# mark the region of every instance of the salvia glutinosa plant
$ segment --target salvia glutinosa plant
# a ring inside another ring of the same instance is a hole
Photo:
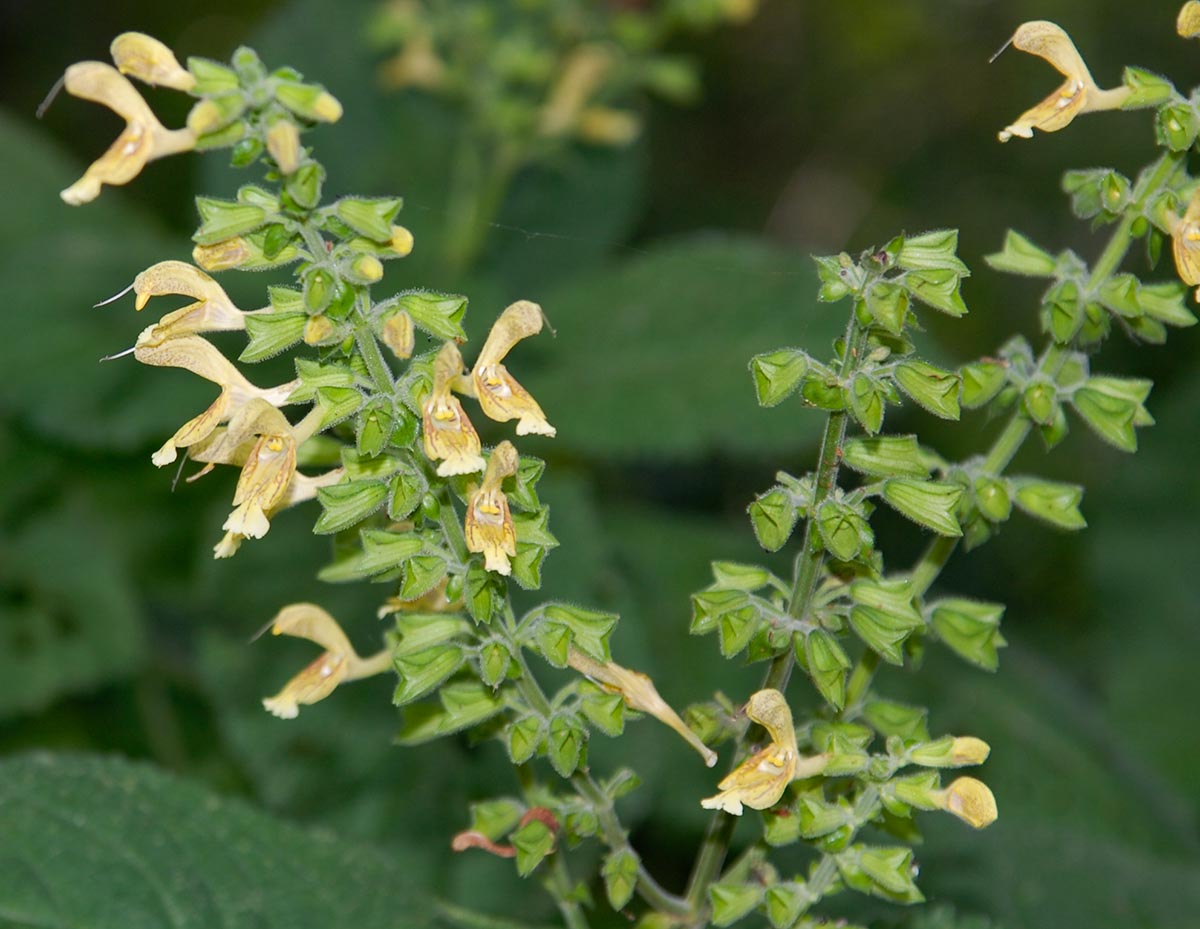
[[[943,781],[943,770],[979,765],[990,750],[977,736],[931,735],[928,709],[892,702],[875,685],[881,665],[909,666],[937,642],[987,671],[997,668],[1002,605],[931,590],[953,552],[980,546],[1018,510],[1065,530],[1083,528],[1080,487],[1006,471],[1033,433],[1053,448],[1074,416],[1119,450],[1134,451],[1151,383],[1093,371],[1093,357],[1115,325],[1137,342],[1162,343],[1168,327],[1192,325],[1185,285],[1200,285],[1200,187],[1185,166],[1200,127],[1198,104],[1157,75],[1130,67],[1118,88],[1099,89],[1065,31],[1050,22],[1022,24],[1010,42],[1062,71],[1066,83],[999,133],[1001,141],[1064,128],[1077,114],[1094,110],[1154,108],[1158,156],[1133,179],[1107,168],[1067,173],[1064,184],[1077,215],[1112,230],[1093,263],[1068,250],[1055,254],[1012,231],[988,262],[996,270],[1044,278],[1040,348],[1016,335],[990,356],[949,371],[919,359],[914,342],[919,311],[966,315],[955,231],[905,235],[859,254],[818,259],[822,301],[850,301],[845,332],[825,359],[788,347],[755,356],[750,368],[761,405],[807,407],[826,419],[816,468],[797,477],[786,472],[749,509],[762,548],[775,552],[797,538],[794,572],[788,580],[754,565],[714,562],[714,584],[693,596],[691,633],[715,635],[724,656],[766,663],[761,690],[692,705],[681,720],[646,677],[614,662],[609,648],[617,616],[558,601],[515,615],[509,584],[537,589],[545,554],[556,545],[536,486],[545,465],[506,441],[484,450],[460,396],[522,435],[556,433],[540,406],[506,369],[506,357],[545,324],[538,304],[521,300],[502,311],[469,368],[462,357],[464,297],[418,290],[380,297],[383,262],[409,253],[413,237],[395,222],[399,198],[322,199],[323,168],[302,141],[303,133],[341,116],[337,99],[288,68],[268,72],[253,50],[238,49],[229,65],[193,58],[182,68],[168,48],[141,34],[124,34],[112,44],[113,61],[73,64],[63,78],[67,93],[104,104],[128,121],[118,140],[62,197],[77,205],[135,177],[149,160],[190,149],[230,148],[234,165],[261,168],[261,182],[242,186],[234,201],[200,198],[193,264],[170,258],[139,273],[132,284],[138,310],[155,297],[175,295],[194,300],[141,331],[132,353],[143,364],[184,368],[220,387],[214,404],[182,426],[152,457],[162,467],[182,455],[201,465],[197,478],[225,465],[239,471],[218,558],[265,534],[279,510],[316,497],[321,510],[313,532],[335,539],[325,581],[389,581],[391,595],[379,609],[390,625],[377,654],[358,656],[335,618],[313,603],[285,605],[270,625],[272,633],[311,639],[323,652],[264,705],[285,719],[356,678],[394,671],[403,718],[399,742],[410,745],[467,730],[502,742],[516,769],[513,795],[474,804],[453,848],[512,858],[520,876],[538,875],[570,927],[587,926],[592,876],[572,872],[569,850],[588,840],[603,846],[598,878],[610,906],[654,926],[727,925],[757,910],[775,927],[829,925],[827,898],[847,889],[901,903],[921,901],[912,851],[917,810],[944,810],[978,829],[998,815],[991,790],[972,776]],[[686,888],[668,890],[647,871],[618,815],[617,800],[639,782],[628,767],[601,778],[586,762],[591,732],[617,737],[635,713],[652,715],[688,741],[710,767],[727,741],[733,767],[702,805],[715,811]],[[914,436],[884,433],[886,409],[907,401],[947,421],[983,407],[1008,418],[988,448],[962,461],[948,461]],[[915,523],[931,539],[915,565],[889,566],[876,546],[870,519],[879,501]],[[244,331],[246,364],[298,348],[293,381],[257,387],[203,335],[218,331]],[[246,312],[234,306],[208,271],[292,269],[291,282],[267,287],[267,306]],[[125,75],[197,97],[184,129],[164,129]],[[1170,238],[1179,279],[1146,283],[1122,267],[1135,241],[1145,239],[1152,266]],[[732,863],[726,860],[734,825],[749,807],[762,819],[759,835]],[[576,672],[553,694],[541,685],[540,663]],[[771,862],[774,848],[803,847],[799,874]],[[1200,34],[1200,2],[1180,12],[1180,34]],[[418,355],[417,330],[435,341]],[[810,683],[789,687],[796,667]]]
[[[468,267],[478,256],[515,176],[528,165],[556,166],[576,143],[613,147],[631,144],[641,132],[641,115],[625,103],[633,91],[646,91],[679,104],[693,100],[699,92],[698,68],[688,57],[663,51],[663,44],[680,31],[709,29],[726,22],[743,22],[755,13],[759,0],[455,0],[390,0],[380,7],[369,26],[372,40],[387,56],[378,73],[385,87],[426,91],[455,105],[463,114],[464,130],[455,148],[444,250],[452,271]]]

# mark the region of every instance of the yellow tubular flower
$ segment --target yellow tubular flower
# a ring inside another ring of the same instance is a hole
[[[548,422],[541,408],[531,396],[509,373],[501,362],[518,342],[541,331],[543,323],[542,307],[529,301],[518,301],[505,309],[492,328],[472,372],[472,378],[477,398],[486,416],[501,423],[517,418],[516,435],[536,434],[555,436],[556,430]]]
[[[1034,128],[1051,133],[1063,128],[1081,113],[1119,108],[1128,96],[1129,88],[1121,87],[1106,90],[1098,87],[1071,39],[1061,27],[1049,21],[1035,21],[1022,24],[1009,42],[1017,49],[1044,59],[1068,79],[1057,90],[1036,106],[1028,110],[998,134],[1000,142],[1006,142],[1013,137],[1032,138]]]
[[[782,692],[766,688],[752,695],[745,708],[746,715],[767,730],[772,743],[751,756],[717,785],[721,793],[701,801],[702,807],[722,810],[733,815],[742,815],[744,805],[756,809],[766,809],[777,803],[790,783],[795,779],[815,776],[825,769],[828,759],[824,754],[800,760],[791,713]]]
[[[239,267],[251,257],[251,252],[245,239],[237,236],[209,245],[196,245],[191,255],[196,264],[208,271],[218,272]]]
[[[974,828],[979,829],[986,827],[998,818],[998,811],[994,796],[991,791],[983,782],[971,777],[959,777],[947,788],[934,793],[935,798],[941,808],[962,820]]]
[[[317,659],[289,681],[279,693],[262,701],[265,708],[277,717],[288,719],[298,716],[299,705],[309,705],[324,699],[342,682],[356,680],[386,672],[391,666],[391,653],[385,649],[365,659],[358,656],[337,621],[327,612],[314,604],[300,603],[287,606],[277,614],[270,626],[273,635],[288,635],[309,640],[326,649]]]
[[[1189,0],[1180,10],[1177,20],[1177,33],[1184,38],[1195,38],[1200,36],[1200,0]]]
[[[163,316],[158,323],[144,330],[138,338],[138,345],[157,345],[169,338],[208,331],[239,331],[245,329],[244,313],[235,306],[219,284],[205,272],[185,262],[171,260],[157,263],[136,276],[133,286],[136,297],[135,309],[141,311],[152,297],[166,295],[181,295],[193,298],[195,302]]]
[[[1200,189],[1192,197],[1183,216],[1175,218],[1171,228],[1173,254],[1178,276],[1188,286],[1200,286]],[[1196,295],[1200,301],[1200,288]]]
[[[195,87],[196,79],[189,71],[180,65],[171,49],[160,41],[142,33],[126,32],[116,37],[110,47],[111,57],[120,73],[131,76],[151,86],[163,86],[186,92]]]
[[[478,435],[466,415],[459,400],[451,394],[451,387],[462,372],[463,362],[457,346],[452,342],[446,342],[435,360],[432,391],[423,408],[423,448],[429,460],[442,462],[436,471],[442,477],[483,471],[485,463],[480,453],[481,445]]]
[[[212,345],[200,337],[189,335],[168,339],[158,344],[142,344],[135,347],[134,357],[146,365],[182,368],[221,386],[221,394],[208,409],[182,426],[152,457],[153,464],[160,467],[175,461],[178,449],[193,445],[209,437],[220,423],[227,421],[235,412],[254,399],[260,399],[273,407],[283,405],[296,386],[296,381],[268,389],[261,389],[252,384]]]
[[[627,706],[636,711],[649,714],[675,731],[703,757],[708,768],[714,766],[717,760],[717,754],[707,747],[663,699],[657,691],[652,681],[647,675],[627,669],[613,662],[598,662],[573,647],[568,651],[568,664],[597,684],[609,691],[621,694]]]
[[[295,172],[300,165],[303,155],[299,133],[295,125],[288,119],[278,119],[266,133],[266,147],[283,174],[289,175]]]
[[[411,357],[415,348],[415,334],[413,320],[407,312],[401,310],[389,318],[385,323],[380,333],[381,339],[398,359],[404,360]]]
[[[468,551],[485,554],[485,569],[504,575],[512,574],[509,559],[516,554],[515,531],[507,499],[501,488],[504,479],[516,474],[520,459],[513,445],[505,440],[494,449],[488,461],[482,484],[469,498],[464,530]]]
[[[338,468],[321,475],[310,477],[298,472],[294,473],[283,499],[270,509],[266,514],[268,520],[273,519],[278,512],[316,497],[318,488],[338,483],[345,475],[344,469]],[[246,536],[228,530],[214,548],[214,557],[219,559],[232,557],[239,549]],[[238,465],[245,465],[245,455]]]
[[[116,68],[102,62],[88,61],[75,64],[67,69],[64,79],[65,90],[74,96],[104,104],[126,120],[126,128],[104,155],[91,165],[80,180],[61,192],[62,199],[69,204],[78,205],[92,201],[98,196],[103,185],[124,185],[137,176],[148,162],[169,155],[193,149],[195,142],[195,135],[188,129],[168,130],[163,127],[134,87]]]

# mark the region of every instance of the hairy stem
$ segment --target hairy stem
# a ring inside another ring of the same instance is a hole
[[[806,616],[820,578],[820,568],[824,560],[824,549],[816,524],[816,510],[832,491],[836,484],[841,458],[841,449],[848,423],[848,412],[841,410],[830,413],[827,419],[818,460],[813,496],[797,563],[788,608],[789,615],[800,620]],[[686,893],[687,900],[694,913],[700,913],[708,887],[719,875],[737,822],[736,818],[719,810],[710,821],[693,866]],[[852,308],[844,339],[844,351],[839,373],[843,378],[851,372],[858,361],[865,341],[866,331],[858,322],[856,313]],[[784,691],[795,662],[793,650],[789,648],[772,660],[764,677],[762,688]],[[733,756],[736,763],[749,736],[748,729],[747,734],[739,739]]]

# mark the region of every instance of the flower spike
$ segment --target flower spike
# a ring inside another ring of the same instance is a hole
[[[104,104],[126,120],[126,128],[104,155],[91,165],[80,180],[61,192],[62,199],[73,206],[93,201],[99,194],[103,185],[123,185],[135,178],[149,161],[195,148],[195,135],[188,129],[168,130],[163,127],[135,88],[116,68],[102,62],[86,61],[70,66],[64,75],[64,87],[73,96]]]
[[[549,424],[541,408],[527,391],[511,376],[501,362],[518,342],[541,331],[543,324],[543,314],[540,306],[529,301],[519,301],[508,306],[493,326],[472,372],[472,378],[478,400],[486,416],[501,423],[517,418],[516,435],[535,433],[553,437],[556,433],[555,428]]]
[[[766,809],[777,803],[792,780],[814,776],[824,771],[829,756],[819,755],[800,760],[791,712],[782,693],[777,690],[765,689],[752,695],[745,708],[746,715],[767,730],[771,744],[752,755],[718,784],[719,794],[701,801],[703,808],[722,810],[733,815],[742,815],[744,805],[756,809]]]
[[[505,440],[496,447],[489,458],[481,486],[469,498],[464,531],[469,552],[484,553],[486,570],[505,575],[511,574],[510,558],[516,555],[515,531],[507,499],[501,488],[504,479],[516,474],[520,459],[514,446]]]
[[[153,464],[160,467],[175,461],[178,449],[191,446],[208,438],[220,424],[253,399],[260,399],[273,407],[283,405],[297,384],[292,382],[268,389],[260,389],[251,383],[211,344],[200,337],[187,335],[169,339],[157,344],[142,343],[134,348],[135,358],[146,365],[183,368],[223,388],[217,399],[208,409],[182,426],[152,457]]]
[[[151,86],[163,86],[186,92],[195,87],[196,77],[179,64],[173,52],[164,43],[146,34],[135,32],[126,32],[116,37],[110,47],[111,57],[121,74],[130,75]]]
[[[1003,143],[1014,137],[1031,138],[1035,129],[1050,133],[1063,128],[1081,113],[1119,108],[1128,96],[1130,89],[1123,87],[1104,90],[1097,86],[1086,65],[1068,34],[1056,24],[1048,21],[1031,21],[1021,25],[1008,43],[1015,48],[1044,59],[1066,77],[1066,81],[1046,99],[1027,111],[997,135]]]
[[[133,285],[136,296],[135,309],[141,311],[152,297],[171,294],[192,297],[196,302],[167,314],[156,324],[145,330],[139,337],[139,345],[157,345],[169,338],[187,334],[212,331],[239,331],[245,329],[245,314],[235,306],[223,289],[211,276],[186,262],[170,260],[156,264],[138,274]]]
[[[568,652],[568,664],[597,684],[609,691],[619,693],[631,709],[651,715],[678,733],[693,748],[701,755],[708,767],[714,766],[718,757],[686,724],[658,693],[650,677],[642,673],[627,669],[613,662],[598,662],[573,647]]]
[[[337,621],[327,612],[314,604],[298,603],[286,607],[277,614],[270,626],[273,635],[286,635],[307,639],[323,647],[325,651],[313,662],[289,681],[279,693],[262,701],[265,708],[279,718],[290,719],[298,715],[300,705],[310,705],[324,699],[342,682],[356,680],[382,673],[391,667],[391,653],[386,649],[364,660],[358,656]]]
[[[459,400],[451,394],[452,386],[462,373],[463,361],[457,346],[452,342],[446,342],[434,362],[433,388],[423,407],[423,445],[426,456],[433,461],[442,460],[436,472],[443,477],[482,471],[486,463],[480,454],[481,445],[478,435],[466,415]]]

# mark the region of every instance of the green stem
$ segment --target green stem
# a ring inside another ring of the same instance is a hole
[[[1119,221],[1102,252],[1094,264],[1084,288],[1086,293],[1092,293],[1117,271],[1128,253],[1132,241],[1131,232],[1133,225],[1144,210],[1130,207]],[[981,469],[990,474],[1001,474],[1009,465],[1033,429],[1033,422],[1018,408],[983,458]],[[910,573],[914,598],[923,596],[937,579],[957,547],[957,539],[939,537],[931,541]],[[1182,163],[1179,155],[1165,154],[1139,187],[1137,198],[1141,206],[1168,181]],[[1038,359],[1036,373],[1052,379],[1057,376],[1068,357],[1068,349],[1051,340]]]
[[[813,496],[801,546],[788,608],[789,615],[800,620],[808,613],[820,576],[820,568],[824,560],[824,549],[816,524],[816,510],[835,488],[841,459],[841,449],[848,423],[848,414],[843,410],[830,413],[827,419],[818,460]],[[719,810],[710,821],[693,866],[686,893],[688,903],[694,913],[700,913],[708,887],[720,873],[737,822],[736,818]],[[844,352],[839,373],[843,380],[856,366],[865,342],[867,330],[859,324],[856,312],[852,309],[844,338]],[[772,660],[764,677],[762,688],[784,691],[795,662],[793,650],[789,648]],[[739,739],[734,754],[735,763],[740,758],[749,730]]]
[[[597,816],[605,842],[613,851],[631,854],[638,862],[637,894],[656,911],[679,916],[690,915],[691,909],[685,900],[665,890],[644,867],[628,840],[627,834],[618,817],[612,800],[586,770],[578,769],[570,776],[570,782],[580,796],[587,801]],[[531,673],[520,646],[514,639],[515,624],[510,608],[506,608],[505,633],[509,643],[510,652],[514,655],[520,669],[520,677],[515,681],[522,695],[538,714],[548,719],[552,712],[550,701]]]
[[[565,857],[565,849],[558,847],[552,856],[550,872],[546,884],[557,904],[567,929],[589,929],[588,922],[579,903],[573,896],[574,888]]]
[[[355,331],[355,343],[379,394],[385,397],[392,397],[395,386],[393,375],[384,357],[373,332],[364,323]]]

